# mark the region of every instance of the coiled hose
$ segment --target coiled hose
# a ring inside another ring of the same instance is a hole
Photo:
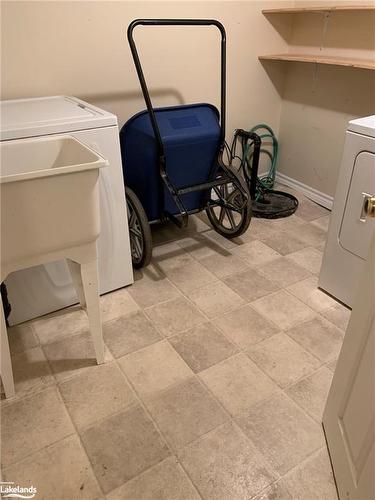
[[[269,157],[270,163],[269,172],[265,175],[259,176],[257,180],[257,191],[256,200],[261,195],[263,191],[272,190],[274,186],[276,171],[276,167],[278,155],[278,142],[272,128],[265,124],[259,124],[250,129],[250,131],[258,134],[262,141],[262,146],[260,150],[261,155],[263,154]],[[245,144],[243,151],[243,164],[245,164],[249,172],[251,169],[251,162],[253,154],[252,144]],[[269,145],[268,140],[272,141]]]

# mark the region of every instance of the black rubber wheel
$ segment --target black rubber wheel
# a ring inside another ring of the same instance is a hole
[[[134,268],[139,268],[149,265],[152,255],[152,239],[150,227],[146,214],[141,203],[135,193],[126,185],[125,190],[127,205],[128,218],[132,263]]]
[[[211,200],[214,201],[220,199],[233,206],[233,209],[225,207],[212,205],[206,209],[207,216],[216,232],[229,239],[235,238],[240,236],[248,229],[252,215],[250,194],[248,188],[242,178],[232,169],[232,173],[236,180],[242,187],[246,193],[247,197],[247,202],[239,188],[232,182],[216,187],[211,190]]]

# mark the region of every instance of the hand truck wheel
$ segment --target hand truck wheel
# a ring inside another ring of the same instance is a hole
[[[207,215],[215,231],[228,239],[232,239],[241,235],[248,229],[251,219],[252,212],[251,209],[251,200],[249,190],[242,178],[231,168],[231,173],[235,180],[219,186],[212,188],[210,204],[206,210]],[[238,187],[239,183],[246,194],[247,198],[246,200]]]
[[[125,190],[127,206],[130,241],[131,253],[133,267],[137,269],[149,265],[152,255],[152,239],[150,227],[144,208],[136,195],[129,187],[125,186]]]

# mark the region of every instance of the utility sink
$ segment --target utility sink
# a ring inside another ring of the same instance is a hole
[[[1,197],[1,264],[3,268],[22,268],[32,256],[52,254],[64,249],[76,247],[96,240],[100,231],[99,208],[99,169],[109,163],[94,151],[71,136],[62,135],[46,137],[6,141],[0,143],[1,167],[0,177]]]

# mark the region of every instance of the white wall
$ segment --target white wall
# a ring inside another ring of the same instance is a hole
[[[227,30],[228,48],[228,93],[227,97],[228,137],[236,127],[248,128],[259,122],[269,123],[277,133],[282,99],[276,86],[282,79],[283,69],[277,70],[272,81],[256,57],[262,51],[271,52],[287,46],[282,37],[267,21],[261,13],[261,9],[281,2],[159,2],[111,2],[107,1],[93,2],[25,2],[2,2],[2,99],[61,94],[75,95],[117,114],[120,124],[144,106],[126,38],[126,29],[131,19],[143,17],[171,17],[216,18],[223,22]],[[214,28],[141,28],[135,32],[146,75],[156,105],[163,105],[205,101],[219,105],[219,36]]]
[[[227,95],[228,139],[236,127],[248,128],[260,122],[268,123],[280,137],[279,171],[328,195],[334,195],[347,122],[351,118],[375,113],[375,73],[370,71],[296,63],[259,63],[257,55],[291,51],[339,53],[367,58],[373,57],[375,44],[374,15],[349,13],[332,15],[323,39],[322,14],[262,16],[261,9],[305,3],[301,2],[206,1],[142,2],[79,1],[23,2],[2,2],[2,99],[61,94],[75,95],[117,114],[120,124],[144,106],[126,38],[126,28],[132,19],[140,17],[212,17],[223,21],[228,33],[228,91]],[[148,82],[156,105],[206,101],[219,105],[219,38],[214,29],[190,28],[139,28],[136,34]]]
[[[298,63],[287,63],[287,70],[284,84],[283,99],[280,122],[280,137],[281,147],[279,163],[279,171],[329,196],[334,196],[344,142],[347,123],[350,119],[375,114],[375,72],[361,69]],[[375,57],[375,13],[362,12],[331,13],[325,25],[324,17],[322,13],[293,15],[292,30],[286,38],[290,42],[289,53],[316,53],[370,59]],[[299,2],[295,4],[301,6],[312,2]],[[313,3],[323,5],[323,1]],[[331,4],[337,2],[325,2]]]

